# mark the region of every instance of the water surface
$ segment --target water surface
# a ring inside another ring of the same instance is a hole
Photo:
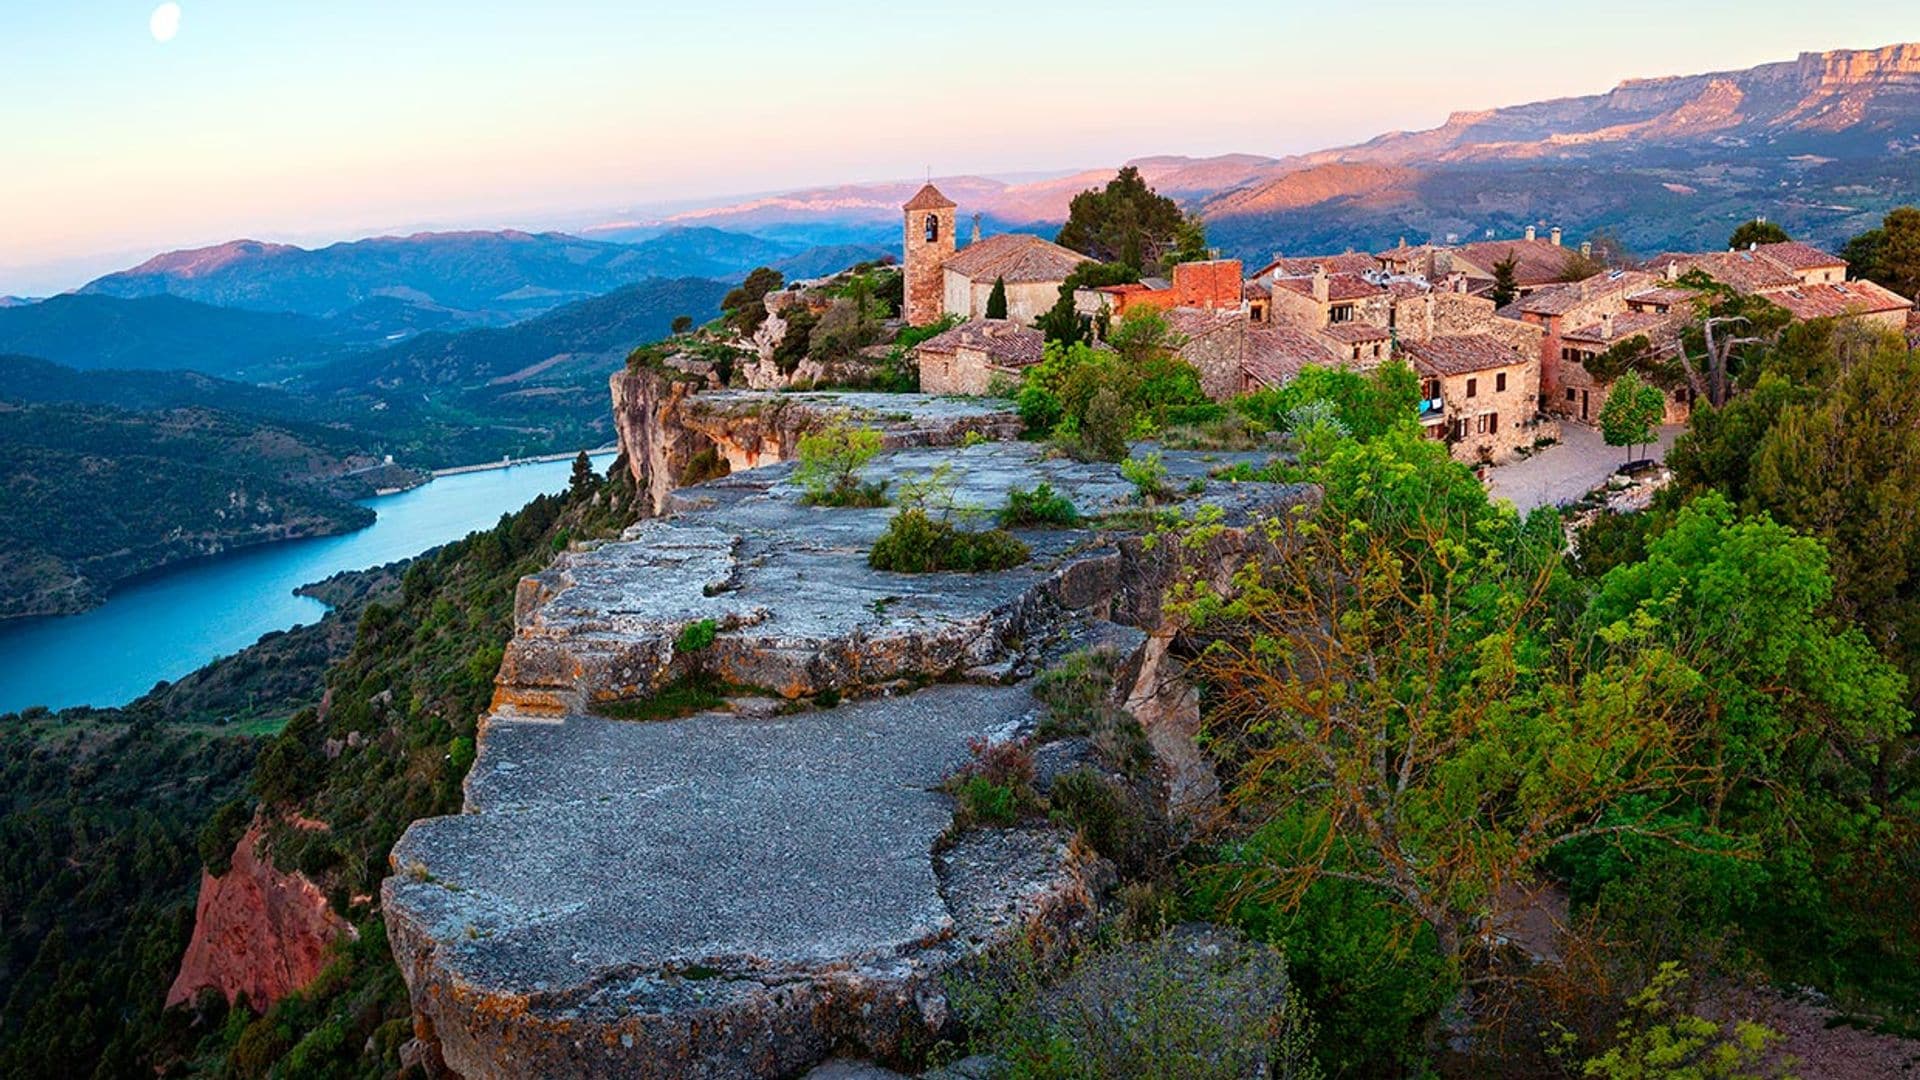
[[[0,622],[0,714],[31,706],[122,705],[150,690],[157,682],[176,680],[213,660],[249,646],[267,633],[317,621],[327,610],[320,602],[292,591],[343,570],[366,569],[418,554],[491,525],[540,494],[565,490],[572,464],[566,460],[446,476],[413,491],[363,501],[379,515],[374,525],[347,535],[274,544],[213,558],[149,576],[112,594],[103,606],[80,615]],[[612,456],[604,454],[594,462],[603,471]]]

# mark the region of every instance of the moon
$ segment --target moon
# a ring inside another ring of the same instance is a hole
[[[150,33],[156,42],[163,44],[172,41],[179,31],[183,11],[178,3],[168,2],[161,4],[153,10],[149,23]]]

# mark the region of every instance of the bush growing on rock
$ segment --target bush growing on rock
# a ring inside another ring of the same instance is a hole
[[[963,529],[946,520],[933,518],[924,509],[910,508],[897,512],[869,554],[869,565],[875,569],[905,573],[956,572],[988,572],[1006,570],[1025,562],[1031,556],[1026,544],[1002,529],[975,531]]]
[[[858,473],[882,448],[880,433],[840,421],[820,431],[801,437],[798,446],[798,463],[793,476],[805,489],[802,503],[810,506],[847,507],[873,507],[885,505],[885,484],[862,484]]]
[[[1080,524],[1080,515],[1070,499],[1054,490],[1048,483],[1042,483],[1031,491],[1018,488],[1009,490],[1007,504],[1000,513],[999,520],[1002,527],[1024,527],[1047,526],[1071,527]]]
[[[717,636],[718,625],[715,620],[709,618],[690,623],[681,630],[677,637],[675,645],[676,652],[684,654],[694,654],[702,652],[712,646]]]

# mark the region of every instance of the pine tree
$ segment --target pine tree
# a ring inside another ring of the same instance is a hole
[[[997,277],[990,292],[986,306],[985,317],[989,319],[1006,319],[1008,315],[1008,302],[1006,285],[1003,278]]]
[[[579,496],[592,490],[598,479],[587,452],[583,449],[573,461],[570,484],[570,492],[575,496]]]
[[[1491,298],[1497,307],[1504,307],[1514,301],[1519,295],[1517,280],[1517,258],[1510,253],[1507,257],[1495,263],[1493,267],[1494,283]]]

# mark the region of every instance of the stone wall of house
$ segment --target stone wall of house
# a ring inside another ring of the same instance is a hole
[[[938,353],[921,350],[918,354],[921,392],[929,394],[986,395],[993,376],[993,369],[989,358],[983,350],[962,347],[951,353]]]
[[[1032,325],[1058,301],[1061,282],[1007,283],[1008,319],[1026,325]],[[946,271],[944,285],[944,309],[946,313],[973,319],[984,319],[994,281],[975,282],[959,272]]]
[[[1445,377],[1442,381],[1442,395],[1449,424],[1453,426],[1452,451],[1456,459],[1470,463],[1498,464],[1511,459],[1519,449],[1530,446],[1546,432],[1538,422],[1538,365],[1516,362],[1513,366]],[[1497,415],[1497,425],[1487,419]]]
[[[1598,380],[1579,362],[1562,360],[1558,366],[1558,386],[1544,394],[1546,410],[1554,415],[1596,426],[1611,390],[1611,383]],[[1666,392],[1663,425],[1682,425],[1689,421],[1691,413],[1690,398],[1685,388]]]
[[[1281,322],[1316,330],[1324,328],[1327,324],[1327,304],[1286,288],[1275,287],[1272,292],[1270,319],[1276,324]]]
[[[1240,392],[1243,381],[1242,374],[1247,347],[1248,321],[1244,315],[1212,331],[1191,339],[1179,350],[1179,355],[1198,372],[1203,390],[1214,401],[1226,401]]]

